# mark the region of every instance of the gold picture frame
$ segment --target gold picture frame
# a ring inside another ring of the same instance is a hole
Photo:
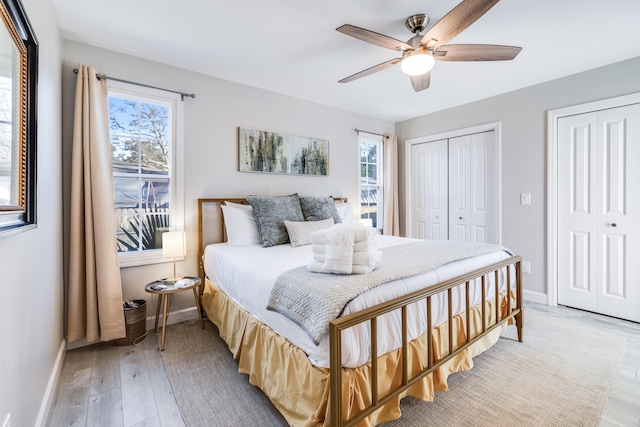
[[[36,160],[37,138],[37,84],[38,62],[38,43],[23,6],[19,0],[0,0],[0,14],[4,25],[0,31],[0,235],[36,225]]]

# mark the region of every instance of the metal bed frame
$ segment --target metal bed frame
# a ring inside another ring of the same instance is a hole
[[[514,321],[517,328],[518,341],[523,342],[523,304],[521,262],[521,256],[513,256],[505,260],[423,289],[408,294],[355,313],[330,321],[330,425],[337,427],[354,426],[395,398],[407,391],[411,387],[497,328]],[[344,419],[342,407],[342,331],[364,322],[369,322],[371,330],[371,376],[370,403],[367,407],[348,419]],[[432,336],[431,297],[441,293],[447,293],[448,311],[447,329],[448,341],[448,350],[443,357],[435,359],[432,340],[427,338],[426,354],[427,366],[415,375],[409,377],[408,367],[407,306],[424,300],[427,312],[427,337]],[[378,396],[378,382],[377,319],[381,316],[395,310],[401,310],[402,332],[402,342],[400,363],[402,364],[402,380],[400,385],[383,396]],[[225,201],[237,203],[246,203],[245,198],[202,198],[198,200],[199,224],[199,275],[203,285],[205,281],[205,276],[202,258],[205,242],[226,241],[222,214],[218,212],[220,224],[219,230],[213,229],[213,225],[203,223],[203,210],[206,204],[220,205]],[[465,311],[457,316],[463,316],[465,328],[465,342],[454,347],[453,340],[454,319],[452,305],[452,289],[464,285],[466,298]],[[478,333],[473,337],[471,331],[470,282],[480,279],[482,287],[482,297],[480,307],[482,324]],[[495,285],[495,323],[487,324],[486,298],[487,279],[494,274]],[[506,270],[507,293],[503,298],[499,292],[498,279],[501,270]],[[506,300],[507,314],[501,315],[501,298]],[[511,275],[515,270],[515,296],[512,295]],[[207,235],[216,235],[212,240],[203,236]],[[338,199],[347,202],[344,198]]]

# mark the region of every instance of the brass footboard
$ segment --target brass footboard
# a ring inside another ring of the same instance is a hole
[[[517,328],[518,340],[522,341],[523,316],[522,299],[521,256],[514,256],[505,260],[475,271],[352,314],[330,321],[330,400],[331,426],[353,426],[400,395],[428,375],[498,327],[513,318]],[[342,408],[342,331],[364,322],[370,322],[371,344],[371,404],[349,419],[344,419]],[[401,360],[402,368],[402,382],[398,387],[383,396],[378,396],[377,337],[377,317],[398,309],[401,310],[402,334]],[[409,379],[407,354],[408,336],[407,317],[407,305],[426,300],[426,333],[428,338],[427,359],[427,366]],[[432,317],[431,296],[447,292],[448,310],[448,351],[445,356],[435,360],[431,336],[433,332]],[[454,348],[453,341],[453,324],[452,289],[463,284],[466,288],[465,311],[458,316],[464,316],[466,331],[466,341]],[[470,312],[470,283],[475,279],[480,279],[482,288],[481,307],[481,329],[472,338]],[[487,278],[493,274],[495,284],[495,323],[487,326],[486,300]],[[499,281],[499,274],[502,269],[506,270],[507,293],[505,297],[507,310],[505,315],[501,316]],[[515,270],[515,302],[512,297],[511,270]]]

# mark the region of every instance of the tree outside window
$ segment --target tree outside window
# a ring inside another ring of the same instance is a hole
[[[110,127],[117,227],[116,232],[119,252],[143,251],[162,248],[162,233],[171,230],[171,153],[172,149],[171,116],[172,112],[170,106],[161,103],[139,98],[133,98],[115,93],[110,93],[109,100]]]
[[[363,222],[370,221],[373,228],[380,228],[382,225],[382,203],[383,199],[382,194],[382,138],[374,138],[359,136],[360,146],[360,217]]]

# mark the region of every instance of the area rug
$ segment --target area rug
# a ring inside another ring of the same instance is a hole
[[[507,328],[496,345],[474,359],[474,369],[449,376],[449,391],[436,394],[434,402],[424,402],[411,398],[402,400],[402,418],[384,425],[389,427],[430,426],[597,426],[617,378],[626,343],[626,337],[591,324],[552,313],[529,309],[525,313],[524,343],[518,343],[513,325]],[[187,426],[287,426],[286,422],[261,391],[248,383],[248,376],[237,373],[237,365],[212,323],[206,321],[206,329],[202,331],[198,323],[170,325],[167,332],[167,345],[162,358],[179,407]]]

